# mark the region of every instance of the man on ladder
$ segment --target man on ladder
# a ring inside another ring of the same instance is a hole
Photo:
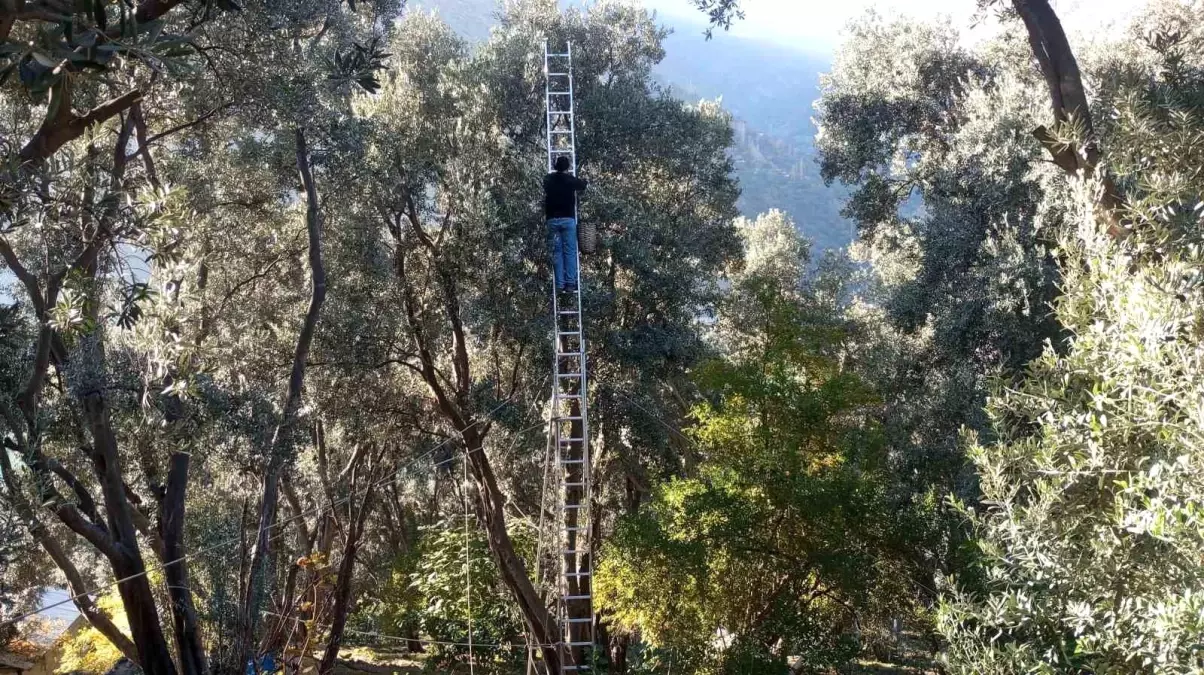
[[[548,239],[552,257],[557,291],[576,292],[578,284],[577,247],[576,193],[586,190],[586,182],[570,173],[571,163],[569,156],[562,155],[556,158],[553,171],[546,175],[544,180],[545,204],[545,216],[547,220]]]

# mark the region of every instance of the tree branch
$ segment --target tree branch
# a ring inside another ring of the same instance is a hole
[[[144,150],[148,146],[162,139],[178,132],[192,127],[202,123],[221,111],[233,107],[233,102],[223,104],[214,108],[203,114],[196,119],[176,126],[159,133],[155,134],[144,140],[140,139],[141,146],[138,151]]]
[[[1046,127],[1039,127],[1033,133],[1050,154],[1054,162],[1070,176],[1089,179],[1096,176],[1101,154],[1093,126],[1091,113],[1078,65],[1060,21],[1047,0],[1012,0],[1013,6],[1024,22],[1032,51],[1048,87],[1055,122],[1059,124],[1077,124],[1082,137],[1081,143],[1067,144],[1057,142]],[[1119,217],[1126,204],[1110,174],[1098,172],[1102,188],[1095,200],[1096,213],[1107,227],[1109,235],[1115,239],[1123,238],[1127,232]]]
[[[22,163],[39,163],[46,160],[65,144],[79,137],[92,125],[103,122],[130,108],[141,100],[143,94],[137,89],[103,103],[82,116],[77,116],[70,112],[70,96],[67,90],[58,95],[67,99],[58,101],[59,113],[55,117],[48,116],[39,129],[20,151],[18,156]]]
[[[36,316],[41,320],[45,320],[47,308],[39,282],[19,261],[12,246],[4,237],[0,235],[0,254],[4,259],[7,266],[24,286],[34,308]]]
[[[151,156],[146,138],[147,134],[147,126],[143,114],[140,101],[131,107],[130,112],[139,145],[136,154],[141,156],[147,173],[148,180],[157,191],[162,188]],[[124,145],[117,150],[124,155],[125,149]]]
[[[88,518],[96,525],[103,526],[103,521],[97,509],[96,504],[86,486],[72,473],[64,467],[56,460],[48,457],[45,462],[48,469],[66,483],[76,496],[79,507]]]

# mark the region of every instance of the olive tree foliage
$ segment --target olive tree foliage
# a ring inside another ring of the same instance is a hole
[[[193,505],[204,515],[229,513],[233,494],[254,500],[260,488],[246,477],[262,475],[276,445],[263,431],[293,426],[301,386],[282,387],[282,373],[297,372],[296,348],[320,245],[319,206],[311,189],[297,205],[298,171],[313,174],[305,135],[326,139],[326,121],[355,86],[371,86],[372,59],[348,58],[398,6],[386,2],[361,5],[359,14],[339,3],[253,3],[238,13],[233,3],[148,2],[137,5],[98,2],[68,7],[24,3],[0,17],[4,97],[0,103],[5,155],[0,246],[21,340],[6,368],[2,408],[4,499],[67,584],[78,608],[106,638],[148,673],[205,672],[210,649],[232,641],[200,627],[215,607],[197,609],[192,590],[220,580],[232,589],[244,580],[229,562],[238,528],[193,527],[185,515]],[[127,579],[117,586],[129,625],[128,637],[96,605],[92,591],[115,578]],[[203,559],[216,578],[190,578],[186,552],[196,540],[222,549],[223,561]],[[170,655],[161,619],[171,628],[176,654]],[[163,573],[152,583],[147,567],[162,565]],[[239,604],[236,594],[205,597]],[[218,655],[225,665],[240,658],[232,652]]]
[[[692,473],[660,484],[648,506],[622,519],[599,569],[599,600],[621,629],[638,633],[648,647],[637,664],[639,672],[752,673],[811,672],[847,662],[876,637],[886,634],[889,617],[909,613],[911,563],[904,551],[909,515],[892,509],[889,496],[889,465],[883,440],[871,418],[874,393],[842,361],[853,326],[834,309],[833,283],[804,279],[808,248],[791,221],[778,211],[736,222],[745,244],[745,259],[730,272],[730,290],[720,306],[714,333],[723,354],[695,371],[706,400],[692,409],[695,424],[688,432],[700,457]]]
[[[604,233],[602,253],[582,259],[591,375],[615,390],[594,389],[591,427],[603,430],[596,445],[602,514],[624,499],[624,478],[644,475],[646,465],[667,451],[666,432],[653,421],[673,414],[673,404],[649,394],[682,374],[704,350],[693,317],[714,298],[714,276],[738,252],[732,222],[736,192],[725,150],[731,138],[727,119],[713,106],[686,107],[651,83],[651,66],[662,57],[660,32],[645,11],[616,3],[599,3],[587,11],[560,12],[553,2],[533,1],[509,4],[491,38],[473,51],[437,19],[417,12],[399,23],[379,94],[358,97],[354,117],[341,124],[357,131],[356,162],[343,160],[358,179],[329,203],[353,220],[329,248],[344,271],[332,282],[331,295],[348,294],[331,329],[359,336],[339,358],[396,384],[400,402],[427,429],[448,438],[448,459],[461,451],[467,456],[475,513],[494,561],[534,640],[550,644],[555,634],[531,563],[511,540],[516,515],[539,519],[544,441],[539,423],[550,393],[551,337],[550,272],[539,185],[545,163],[542,52],[544,40],[573,43],[579,173],[592,182],[580,212]],[[625,414],[633,407],[613,391],[634,399],[652,399],[641,427]],[[544,659],[558,659],[555,649],[546,649]]]
[[[1059,238],[1064,281],[1055,311],[1071,336],[1063,350],[1048,346],[1015,386],[998,383],[988,406],[999,441],[972,444],[970,455],[981,478],[983,508],[966,511],[977,538],[978,564],[961,576],[941,607],[940,626],[949,641],[947,659],[954,672],[1199,672],[1204,663],[1201,645],[1204,581],[1200,561],[1204,551],[1204,462],[1200,450],[1202,402],[1198,375],[1204,353],[1200,330],[1201,283],[1200,228],[1204,185],[1197,172],[1204,144],[1200,10],[1177,2],[1153,5],[1124,41],[1102,50],[1095,66],[1115,84],[1107,99],[1113,110],[1098,127],[1108,170],[1126,197],[1120,217],[1129,233],[1118,241],[1098,213],[1099,183],[1089,182],[1079,187],[1077,227]]]
[[[983,377],[994,370],[1013,372],[1039,353],[1040,345],[1059,331],[1049,312],[1057,271],[1044,242],[1064,217],[1050,196],[1064,190],[1057,170],[1041,162],[1041,148],[1030,133],[1046,109],[1023,44],[1007,39],[974,53],[961,46],[954,28],[901,21],[888,23],[872,15],[855,24],[824,83],[819,107],[821,167],[824,177],[856,187],[844,211],[859,224],[858,254],[872,265],[867,296],[857,312],[877,338],[868,340],[864,357],[867,376],[881,387],[885,404],[882,415],[900,469],[916,477],[918,485],[967,488],[956,434],[961,425],[985,429]]]

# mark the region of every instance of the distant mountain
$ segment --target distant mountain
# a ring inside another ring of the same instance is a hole
[[[813,103],[819,97],[819,73],[829,70],[829,60],[804,52],[722,33],[706,41],[701,24],[657,17],[664,23],[677,26],[664,43],[666,56],[654,74],[684,101],[720,98],[736,119],[733,156],[742,190],[739,208],[749,218],[775,207],[789,213],[805,235],[813,239],[817,249],[838,248],[852,241],[851,224],[838,215],[847,192],[838,187],[826,188],[819,176],[814,147]],[[470,40],[484,40],[497,17],[496,0],[410,0],[411,9],[435,10],[453,29]]]

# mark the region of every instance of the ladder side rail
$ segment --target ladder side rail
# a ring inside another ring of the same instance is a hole
[[[552,108],[550,89],[550,62],[548,42],[545,38],[544,47],[544,63],[545,85],[545,110],[549,112]],[[548,153],[547,171],[552,171],[552,154],[551,156],[552,141],[550,113],[546,116],[550,117],[546,125],[546,138]]]
[[[593,514],[592,461],[589,439],[588,404],[588,373],[580,275],[582,254],[577,246],[575,260],[579,275],[577,288],[566,312],[553,282],[554,354],[552,412],[555,464],[561,478],[556,494],[558,523],[555,540],[559,559],[556,589],[555,614],[560,625],[559,638],[563,660],[561,674],[592,671],[596,637],[593,598]],[[575,96],[572,66],[572,43],[568,43],[566,53],[551,53],[546,39],[544,53],[546,132],[548,171],[553,171],[555,157],[568,155],[572,176],[577,174]],[[567,89],[554,88],[552,84],[552,58],[565,58],[565,68],[556,70],[556,78],[567,78]],[[574,194],[574,216],[579,217],[579,203]],[[552,129],[562,119],[566,128]],[[576,325],[569,325],[571,318],[575,315]],[[561,107],[567,97],[567,108]]]
[[[575,533],[576,547],[585,552],[574,556],[576,565],[572,572],[576,575],[577,601],[584,600],[586,605],[586,616],[565,618],[589,619],[588,635],[591,651],[595,645],[593,620],[593,553],[590,547],[592,543],[592,477],[589,442],[588,399],[588,373],[580,275],[581,267],[580,246],[576,250],[576,265],[579,276],[578,291],[574,293],[578,320],[579,377],[577,386],[580,397],[576,401],[580,418],[581,435],[579,443],[580,461],[579,467],[581,487],[579,492],[580,508],[576,510],[574,520],[579,532]],[[570,119],[575,118],[575,84],[573,75],[572,42],[567,43],[568,110]],[[572,123],[569,130],[571,168],[575,177],[578,169],[575,138],[576,124]],[[579,202],[574,194],[574,214],[579,226]],[[575,642],[571,623],[568,632],[570,642]],[[583,569],[591,576],[580,577]],[[587,658],[592,654],[584,653]]]
[[[554,597],[552,609],[553,618],[559,623],[564,615],[563,606],[564,589],[560,575],[563,565],[559,561],[563,547],[562,537],[559,532],[559,514],[557,514],[557,530],[552,539],[552,550],[556,552],[557,563],[554,568],[554,585],[551,591]],[[545,99],[547,158],[545,173],[553,170],[552,119],[553,108],[549,73],[551,69],[548,43],[545,39],[544,48]],[[554,448],[553,459],[555,471],[559,473],[561,456],[559,423],[555,421],[559,414],[560,402],[558,382],[554,382],[552,390],[551,413],[553,422],[551,432]],[[559,374],[560,352],[559,341],[557,337],[559,330],[559,300],[554,276],[551,282],[551,292],[553,303],[553,329],[554,333],[553,364],[554,377]],[[558,487],[553,489],[554,501],[558,509],[562,502],[561,491]],[[561,659],[563,666],[563,653]]]

